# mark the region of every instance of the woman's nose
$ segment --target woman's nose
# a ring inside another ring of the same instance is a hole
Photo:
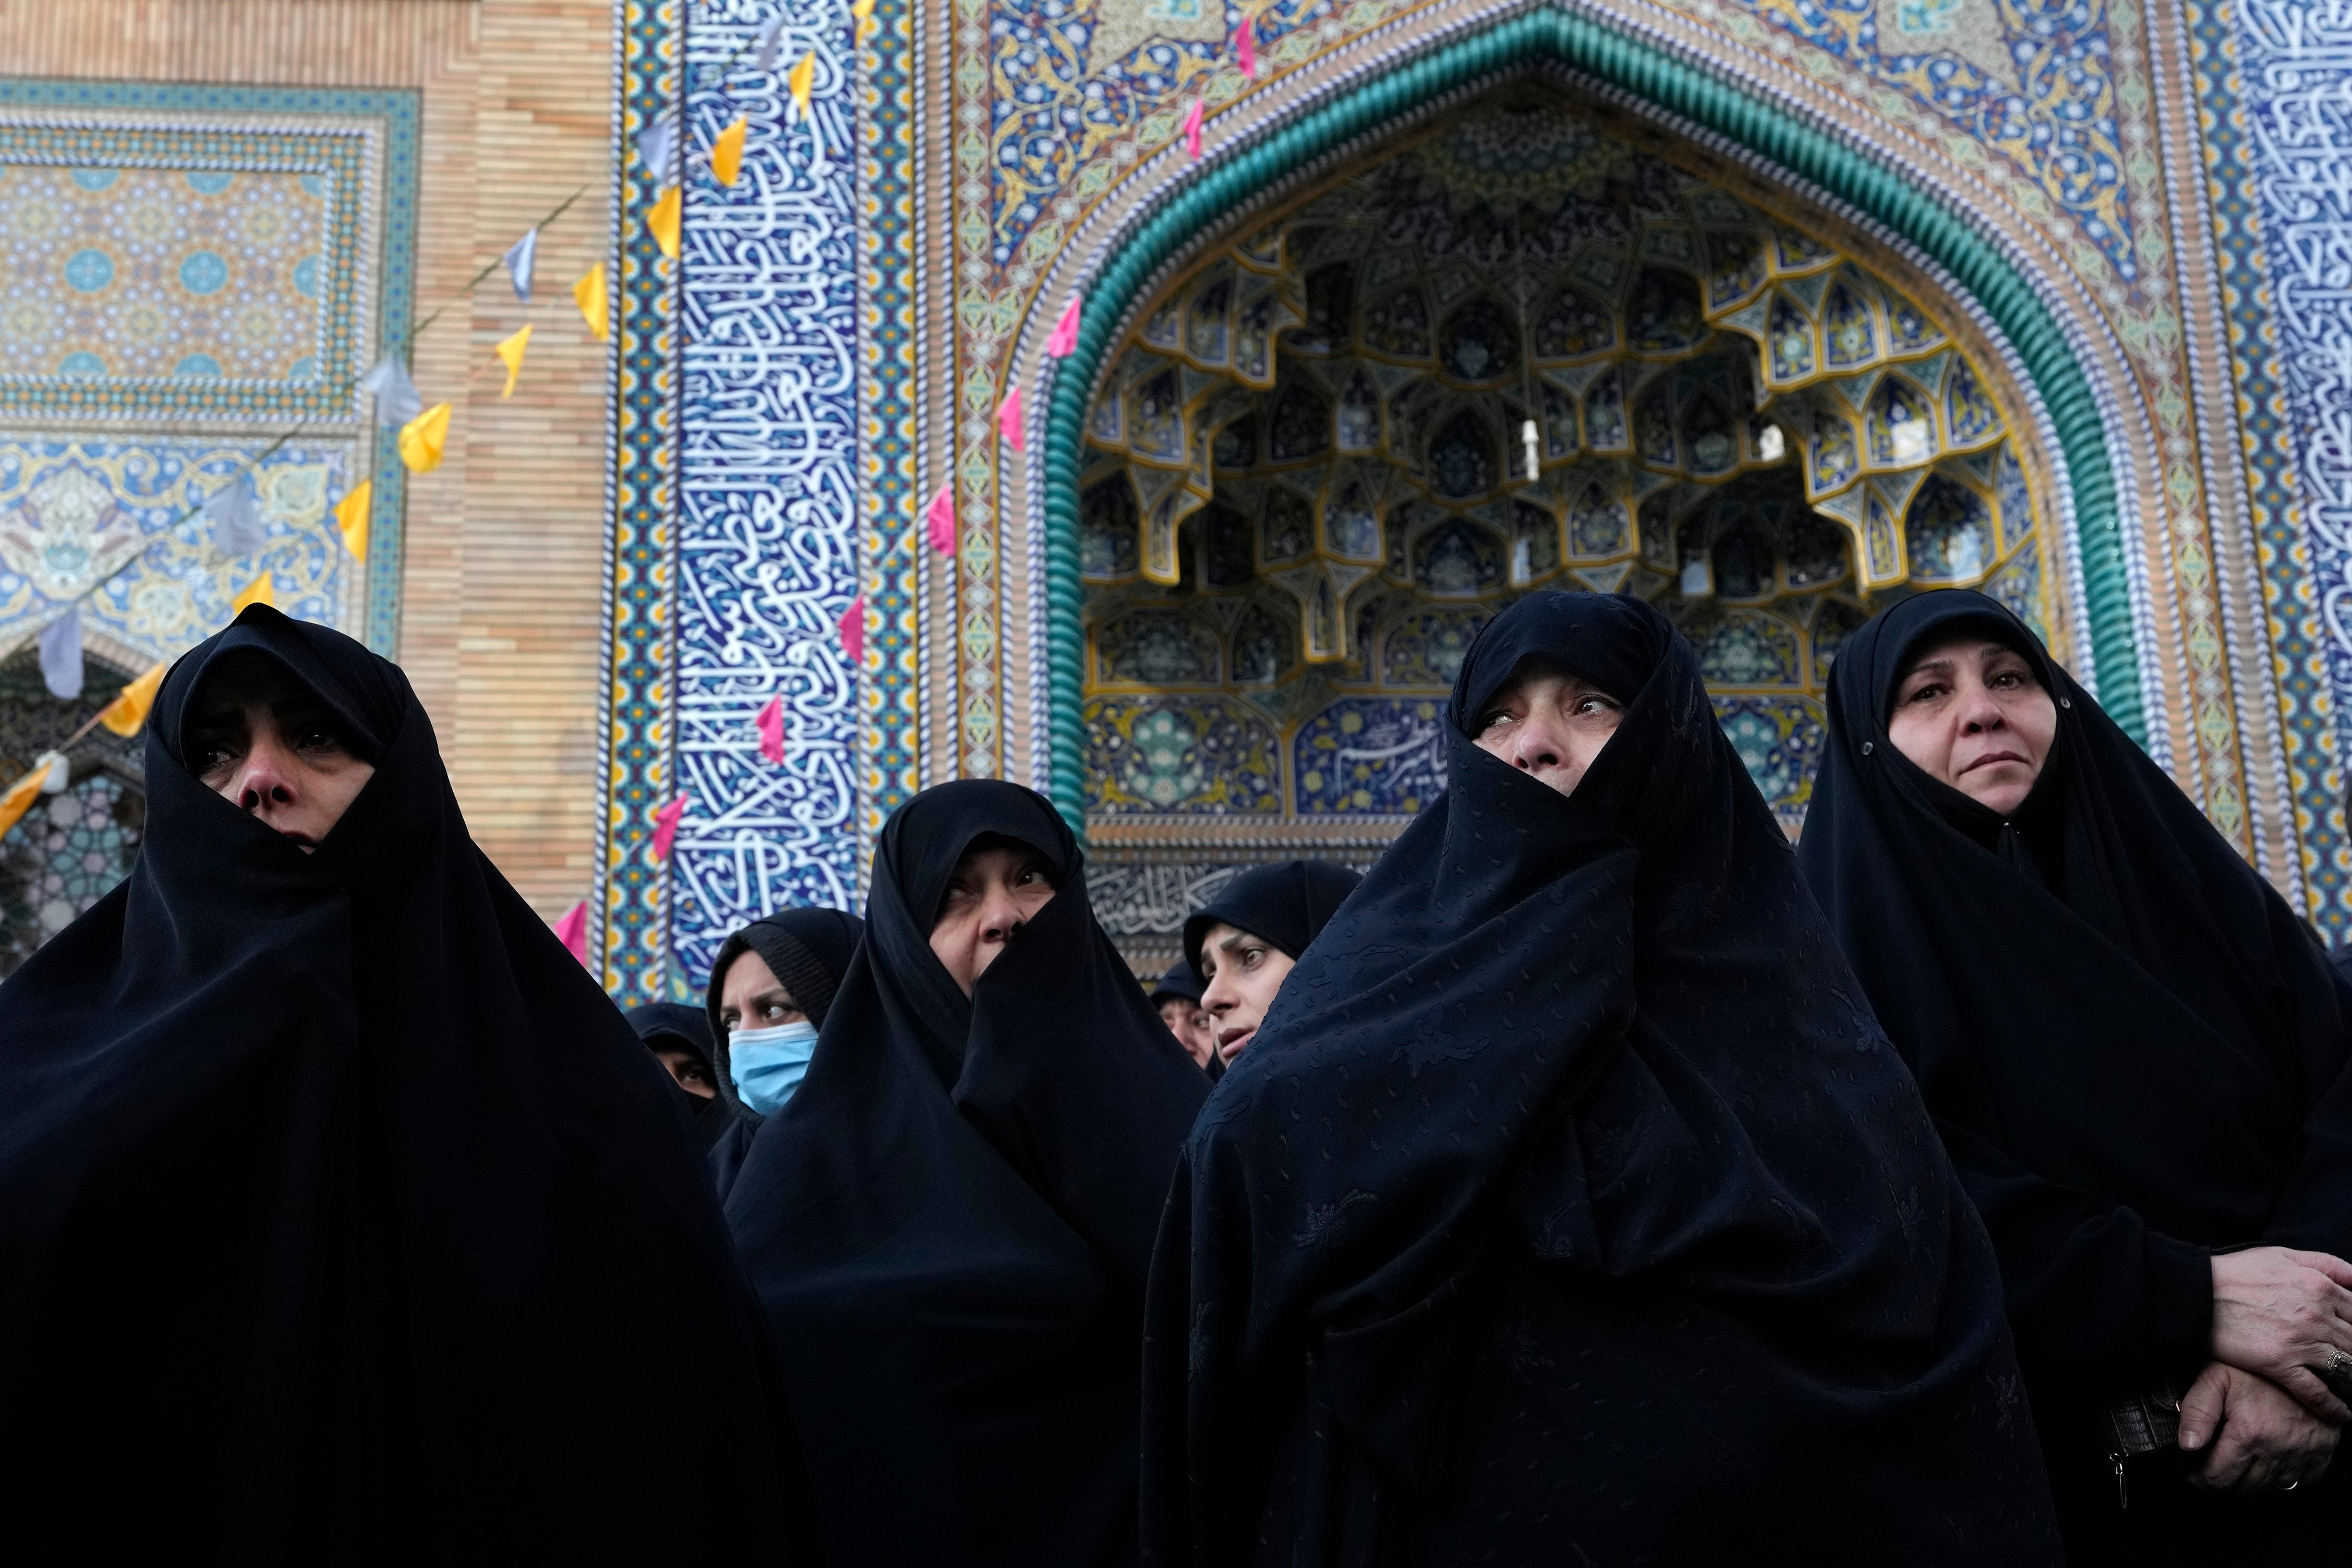
[[[1549,733],[1548,727],[1531,719],[1522,725],[1514,742],[1512,761],[1525,772],[1541,766],[1557,766],[1560,750],[1557,739]]]
[[[992,890],[983,904],[981,915],[981,929],[983,940],[1006,941],[1025,922],[1023,912],[1007,891]]]
[[[292,805],[295,798],[291,771],[274,746],[265,742],[256,742],[243,761],[236,798],[240,808],[256,812],[266,803],[276,805]]]

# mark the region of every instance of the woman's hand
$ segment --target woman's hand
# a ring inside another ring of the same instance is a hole
[[[2211,1352],[2215,1360],[2275,1384],[2322,1420],[2340,1424],[2352,1414],[2317,1374],[2317,1370],[2352,1367],[2352,1265],[2329,1254],[2265,1246],[2210,1258],[2214,1293]]]
[[[2179,1446],[2189,1454],[2210,1447],[2203,1467],[2189,1476],[2189,1484],[2202,1489],[2247,1493],[2289,1489],[2321,1477],[2330,1464],[2339,1435],[2337,1427],[2316,1417],[2275,1384],[2218,1361],[2206,1366],[2182,1402]]]

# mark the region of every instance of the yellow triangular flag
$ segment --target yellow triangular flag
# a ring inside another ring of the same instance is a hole
[[[740,116],[715,139],[711,152],[711,166],[714,175],[722,184],[731,187],[739,178],[748,127],[748,117]]]
[[[646,226],[666,256],[675,259],[679,254],[682,211],[682,186],[672,185],[647,213]]]
[[[261,604],[275,607],[274,584],[271,571],[264,570],[232,600],[233,617],[253,605]]]
[[[610,312],[604,263],[599,262],[572,287],[575,301],[593,336],[601,342],[608,339]]]
[[[337,505],[335,513],[343,542],[355,560],[364,563],[367,552],[372,499],[372,479],[363,479],[348,492]]]
[[[168,668],[167,663],[159,661],[121,689],[115,700],[99,714],[99,721],[116,735],[127,738],[136,734],[143,725]]]
[[[811,111],[811,100],[816,61],[815,54],[813,49],[787,73],[787,83],[797,117],[803,120],[807,119]]]
[[[441,462],[451,417],[451,405],[446,402],[432,406],[402,427],[397,437],[398,449],[405,467],[417,473],[431,472]]]
[[[496,345],[494,351],[498,357],[507,366],[508,376],[501,398],[509,397],[516,385],[532,328],[527,323],[520,331]]]
[[[870,37],[877,25],[873,18],[875,0],[854,0],[848,10],[856,24],[855,41],[862,44]]]
[[[10,786],[5,795],[0,796],[0,836],[5,836],[42,795],[42,786],[50,769],[46,759]]]

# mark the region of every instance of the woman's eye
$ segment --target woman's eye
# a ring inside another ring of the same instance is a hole
[[[1511,716],[1507,712],[1498,711],[1488,714],[1481,722],[1481,731],[1488,731],[1510,721]]]

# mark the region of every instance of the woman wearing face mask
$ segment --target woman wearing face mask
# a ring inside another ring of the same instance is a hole
[[[423,710],[400,669],[341,635],[256,606],[173,666],[145,733],[146,837],[131,876],[0,984],[0,1504],[13,1520],[68,1521],[76,1555],[95,1562],[711,1562],[749,1557],[798,1518],[783,1495],[772,1363],[659,1066],[590,978],[469,839]],[[701,1453],[692,1510],[643,1484],[646,1452]],[[686,1376],[651,1324],[695,1323],[705,1375]]]
[[[1190,915],[1184,925],[1187,959],[1203,978],[1202,1005],[1213,1019],[1218,1060],[1227,1066],[1250,1042],[1296,962],[1363,879],[1350,868],[1324,862],[1301,859],[1249,869],[1229,881],[1208,905]]]
[[[807,1454],[828,1563],[1058,1568],[1134,1562],[1140,1295],[1156,1220],[1179,1142],[1209,1087],[1157,1016],[1089,909],[1076,845],[1049,802],[1013,784],[972,779],[929,789],[890,816],[877,848],[865,939],[832,1005],[806,1079],[785,1109],[762,1127],[726,1208],[747,1271],[766,1310]]]
[[[2320,1562],[2338,1551],[2347,1513],[2341,1463],[2331,1468],[2352,1357],[2352,994],[2309,931],[2007,608],[1980,593],[1941,590],[1904,600],[1843,642],[1828,688],[1829,744],[1802,838],[1801,860],[1888,1034],[1909,1063],[2000,1256],[2007,1301],[2074,1563]]]
[[[1861,1005],[1776,823],[1716,721],[1690,647],[1656,610],[1633,598],[1538,592],[1499,614],[1467,651],[1449,708],[1450,789],[1413,821],[1306,952],[1187,1142],[1152,1268],[1147,1346],[1144,1512],[1148,1553],[1161,1564],[1726,1563],[2055,1565],[2059,1554],[1984,1235],[1954,1182],[1904,1067]]]
[[[803,1079],[817,1037],[863,931],[863,922],[842,910],[813,908],[782,910],[753,922],[727,938],[713,964],[705,1009],[715,1039],[715,1091],[727,1117],[709,1154],[712,1178],[722,1203],[730,1191],[760,1124],[782,1108]]]

